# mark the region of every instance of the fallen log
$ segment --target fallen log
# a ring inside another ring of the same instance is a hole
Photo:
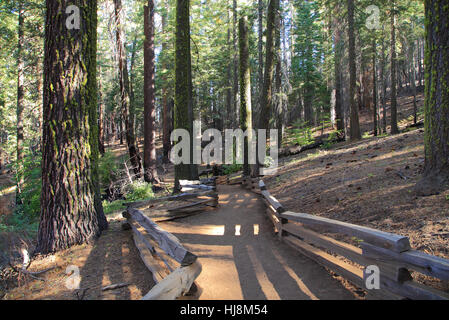
[[[290,156],[297,155],[306,151],[312,150],[320,147],[327,142],[333,143],[337,143],[344,142],[346,141],[344,137],[340,136],[340,135],[333,139],[329,140],[331,137],[330,133],[326,135],[317,138],[314,143],[308,145],[302,146],[296,145],[298,146],[284,148],[279,151],[279,157],[281,158]]]
[[[142,201],[126,203],[123,204],[123,206],[131,208],[138,208],[149,205],[164,202],[170,202],[184,200],[193,199],[198,197],[209,196],[215,196],[216,193],[212,190],[206,190],[208,191],[203,191],[195,193],[191,192],[187,192],[177,195],[172,196],[164,197]],[[200,190],[198,189],[193,189],[196,190]]]

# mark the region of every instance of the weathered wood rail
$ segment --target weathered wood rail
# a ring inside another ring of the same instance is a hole
[[[226,179],[227,184],[239,184],[260,194],[267,207],[267,214],[274,226],[281,240],[299,252],[346,279],[375,298],[388,299],[435,300],[449,300],[449,294],[421,284],[413,280],[412,272],[416,272],[445,281],[449,280],[449,260],[429,255],[412,249],[410,243],[409,238],[365,227],[302,213],[296,213],[286,210],[282,205],[268,190],[264,182],[258,179],[240,176],[236,176]],[[376,289],[367,288],[369,284],[374,284],[372,275],[378,270],[380,288]],[[340,241],[333,237],[338,236]]]
[[[210,178],[199,181],[193,181],[181,180],[181,194],[142,201],[127,203],[123,204],[128,208],[148,210],[148,215],[153,221],[157,222],[168,221],[187,217],[218,206],[218,195],[216,185],[216,178]],[[165,204],[173,202],[182,202],[178,206],[170,207]],[[164,205],[159,208],[154,208],[155,205]]]
[[[185,249],[177,238],[173,235],[165,231],[139,210],[133,208],[129,208],[123,215],[128,221],[124,228],[132,230],[135,244],[145,265],[151,272],[156,285],[151,290],[142,300],[174,300],[189,293],[196,279],[202,271],[202,266],[198,260],[197,256]]]
[[[218,205],[218,195],[216,191],[216,178],[210,178],[199,181],[180,181],[182,194],[126,204],[128,210],[122,214],[127,220],[123,229],[132,231],[135,244],[145,265],[150,271],[156,284],[142,300],[173,300],[186,296],[198,294],[198,287],[194,282],[201,272],[202,268],[197,256],[186,249],[175,236],[164,230],[152,220],[163,221],[181,218]],[[159,204],[171,203],[178,201],[183,201],[188,203],[177,207],[167,208],[163,210],[153,210],[147,215],[137,209]]]

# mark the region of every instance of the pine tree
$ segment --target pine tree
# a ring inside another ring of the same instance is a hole
[[[356,77],[357,73],[356,68],[355,38],[354,27],[354,0],[347,0],[348,12],[348,24],[349,54],[349,74],[350,78],[349,91],[350,113],[350,139],[354,141],[355,140],[361,140],[361,134],[359,120],[358,107],[356,101]]]
[[[79,30],[66,28],[65,9],[74,2],[62,0],[58,2],[47,0],[46,4],[47,10],[45,39],[44,80],[44,120],[43,143],[43,162],[41,216],[38,238],[37,252],[45,254],[61,250],[93,240],[108,226],[101,207],[97,170],[98,148],[96,64],[97,36],[97,2],[93,0],[79,0],[74,3],[81,9],[83,20]],[[64,65],[59,62],[64,60]]]
[[[191,160],[190,164],[180,164],[175,166],[175,191],[179,191],[179,180],[187,179],[188,180],[198,180],[198,170],[197,166],[193,164],[193,114],[192,81],[190,33],[190,0],[177,0],[176,13],[176,31],[175,62],[175,129],[186,129],[190,134],[190,140]]]
[[[416,191],[420,195],[426,196],[435,194],[449,187],[449,58],[449,7],[446,0],[425,0],[426,28],[426,37],[425,60],[426,71],[425,78],[425,94],[426,98],[425,105],[425,167],[423,179],[417,185]]]
[[[250,133],[252,129],[252,113],[251,90],[251,77],[249,53],[249,39],[247,18],[245,17],[240,19],[239,24],[239,38],[240,60],[240,127],[244,132],[248,130],[248,137],[245,137],[244,150],[244,176],[251,176],[251,168],[249,164],[249,143],[252,139],[252,135]]]
[[[144,92],[144,173],[145,181],[149,183],[159,183],[157,168],[156,147],[156,134],[155,127],[156,117],[155,94],[155,64],[154,41],[154,0],[148,0],[148,4],[144,9],[144,25],[145,33],[144,56],[145,69]]]

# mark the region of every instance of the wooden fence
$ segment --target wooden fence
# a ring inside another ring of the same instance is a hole
[[[197,256],[185,249],[176,237],[162,229],[153,220],[164,221],[182,218],[202,211],[206,208],[218,206],[218,195],[216,191],[216,178],[197,181],[180,181],[183,193],[179,195],[126,204],[128,210],[122,214],[128,220],[124,225],[124,229],[132,231],[135,244],[145,265],[151,272],[156,285],[151,290],[142,300],[173,300],[187,296],[196,296],[200,294],[198,286],[194,282],[201,272],[202,268]],[[172,203],[186,200],[189,204],[152,212],[147,216],[141,211],[137,209],[158,203]]]
[[[449,294],[418,283],[412,279],[412,271],[445,281],[449,280],[449,260],[429,255],[418,251],[412,250],[409,239],[406,237],[356,225],[302,213],[297,213],[286,210],[278,200],[270,194],[262,180],[236,176],[226,181],[230,184],[240,184],[255,191],[261,195],[267,206],[266,213],[272,221],[281,240],[299,252],[346,279],[376,298],[389,299],[440,300],[449,300]],[[367,290],[367,285],[374,279],[371,275],[377,271],[380,276],[380,289]]]

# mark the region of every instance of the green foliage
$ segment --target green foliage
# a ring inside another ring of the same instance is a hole
[[[122,200],[118,200],[113,202],[111,202],[104,200],[102,206],[103,204],[103,208],[105,215],[108,215],[119,211],[123,211],[124,207],[123,204],[127,202],[127,201]]]
[[[307,126],[305,127],[295,128],[291,130],[290,135],[293,136],[293,140],[296,144],[300,146],[304,146],[312,144],[314,141],[312,127]]]
[[[336,144],[336,142],[335,142],[337,139],[341,134],[341,132],[336,130],[330,133],[328,138],[324,141],[322,148],[326,150],[329,150],[332,146]]]
[[[42,157],[40,153],[36,154],[27,154],[24,159],[23,166],[24,164],[23,175],[25,183],[22,187],[21,198],[21,204],[17,206],[13,217],[17,216],[18,221],[25,221],[30,223],[39,219],[41,207],[41,192],[42,188],[41,169],[41,161]]]
[[[224,175],[228,175],[239,172],[243,170],[243,166],[238,164],[233,164],[231,165],[223,165],[223,171]]]
[[[146,200],[154,198],[153,185],[145,182],[136,181],[126,187],[126,192],[127,190],[126,197],[127,201],[132,201],[130,202],[137,201]]]
[[[99,171],[100,181],[102,186],[109,186],[116,181],[117,177],[118,177],[119,167],[118,167],[115,155],[111,152],[107,152],[102,156],[100,157],[99,162]]]

